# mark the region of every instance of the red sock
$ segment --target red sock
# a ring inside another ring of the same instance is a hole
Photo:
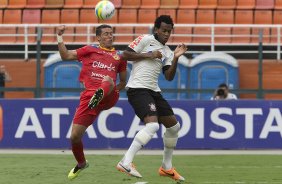
[[[102,88],[104,92],[104,95],[107,96],[109,94],[111,86],[111,83],[108,81],[104,81],[101,83],[101,87],[99,88]]]
[[[83,165],[86,162],[83,150],[83,144],[81,140],[79,143],[72,144],[72,151],[75,158],[76,159],[79,166]]]

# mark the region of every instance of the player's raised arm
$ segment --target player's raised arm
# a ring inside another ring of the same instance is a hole
[[[58,47],[60,55],[63,61],[64,60],[77,60],[77,52],[74,50],[68,50],[65,45],[63,41],[63,36],[62,36],[65,30],[65,26],[63,25],[64,26],[59,26],[57,29],[57,35]]]
[[[183,44],[179,45],[178,45],[174,51],[174,57],[172,63],[172,65],[164,72],[166,80],[171,81],[173,80],[176,72],[178,62],[178,58],[182,55],[187,51],[187,47]]]

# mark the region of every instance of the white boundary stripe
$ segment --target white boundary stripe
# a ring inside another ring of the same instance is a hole
[[[233,182],[202,182],[202,184],[249,184],[249,181],[235,181]],[[281,184],[281,181],[276,181],[278,182],[273,181],[269,182],[267,181],[261,181],[261,182],[259,181],[254,182],[257,184]]]
[[[282,150],[175,150],[173,155],[243,155],[282,155]],[[72,154],[72,150],[46,149],[0,149],[0,154]],[[85,154],[89,155],[93,154],[98,155],[122,155],[127,151],[125,150],[85,150]],[[137,153],[140,155],[162,155],[164,151],[160,150],[141,150]]]

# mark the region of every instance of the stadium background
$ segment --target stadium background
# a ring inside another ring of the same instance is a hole
[[[93,12],[97,0],[1,0],[0,5],[0,19],[1,27],[0,32],[1,64],[5,64],[13,79],[12,82],[7,83],[7,88],[0,90],[6,90],[5,98],[23,98],[44,97],[45,78],[43,64],[49,55],[57,51],[55,35],[55,24],[69,24],[64,40],[67,44],[69,49],[74,49],[85,44],[95,43],[95,25],[101,23],[108,23],[113,25],[116,36],[115,44],[118,49],[123,49],[137,36],[144,33],[150,33],[155,16],[162,14],[169,14],[176,24],[174,31],[168,44],[173,48],[181,41],[188,45],[189,49],[186,55],[189,61],[201,53],[221,51],[231,55],[238,61],[238,88],[233,90],[241,99],[253,99],[258,98],[273,99],[281,99],[281,74],[280,31],[282,19],[281,1],[277,0],[167,0],[114,0],[113,2],[117,8],[115,16],[110,20],[106,21],[97,20]],[[36,27],[42,27],[43,33],[40,46],[40,61],[41,72],[39,73],[36,63],[38,56],[36,37],[37,31]],[[263,50],[262,56],[263,60],[262,70],[259,74],[259,49]],[[263,27],[263,36],[261,47],[259,47],[259,31]],[[176,93],[177,89],[188,93],[190,90],[178,88],[169,92]],[[209,88],[207,93],[212,94],[214,88]],[[204,89],[189,89],[200,92]],[[57,90],[53,88],[48,90]]]
[[[95,39],[95,26],[105,22],[114,26],[115,40],[115,46],[119,49],[125,49],[134,38],[141,34],[151,33],[154,20],[159,14],[167,14],[171,16],[176,24],[168,44],[173,49],[177,44],[184,42],[190,50],[186,53],[186,59],[179,64],[176,78],[171,82],[166,82],[160,76],[160,84],[165,96],[173,105],[184,132],[179,144],[181,149],[200,148],[264,148],[280,148],[279,144],[272,140],[281,139],[281,115],[279,101],[282,97],[281,56],[280,50],[281,42],[282,5],[280,0],[135,0],[115,0],[116,12],[112,19],[105,21],[97,20],[94,14],[95,0],[1,0],[0,5],[0,32],[1,40],[0,64],[4,64],[12,77],[12,82],[7,82],[6,87],[0,89],[5,91],[5,98],[1,100],[1,145],[5,147],[38,148],[67,147],[67,141],[70,122],[82,88],[77,79],[80,68],[79,62],[58,62],[56,36],[55,28],[62,23],[68,26],[64,38],[68,48],[73,50],[86,44],[97,43]],[[98,136],[88,137],[89,148],[127,148],[133,136],[126,134],[132,130],[131,134],[138,130],[142,124],[134,115],[126,99],[126,93],[122,92],[120,101],[112,111],[105,111],[104,115],[99,117],[94,124],[94,130],[98,129]],[[233,102],[212,102],[204,101],[210,98],[218,84],[224,82],[228,83],[232,91],[245,101]],[[203,68],[210,68],[203,83],[207,86],[198,88],[197,82],[204,77],[199,75],[200,68],[194,67],[195,62],[203,64]],[[209,133],[214,131],[225,136],[222,144],[218,137],[212,137]],[[150,147],[160,149],[161,134]],[[121,139],[125,144],[119,146],[115,141]],[[119,126],[114,118],[126,123]],[[217,71],[223,68],[226,76],[222,75]],[[245,135],[238,133],[239,129],[246,130]],[[213,57],[222,57],[224,62],[220,62]],[[243,106],[248,114],[241,112]],[[204,56],[204,62],[197,61]],[[199,134],[197,127],[203,127]],[[98,142],[91,145],[92,139]],[[266,142],[262,141],[262,137],[267,138]],[[201,113],[205,118],[198,118]],[[217,147],[217,140],[222,145]],[[130,74],[130,63],[127,68]],[[55,126],[60,130],[54,131]],[[108,126],[103,127],[106,121]],[[129,129],[132,125],[134,130]],[[42,137],[46,138],[41,142]]]
[[[97,43],[95,39],[95,26],[104,23],[111,24],[114,28],[116,48],[123,50],[135,38],[141,34],[151,33],[154,20],[158,15],[167,14],[171,16],[176,24],[168,44],[173,49],[177,44],[184,42],[189,49],[185,56],[188,64],[184,65],[179,64],[177,79],[169,83],[164,81],[160,77],[160,84],[166,97],[170,100],[180,101],[208,99],[220,82],[230,83],[231,70],[227,70],[227,77],[221,79],[213,68],[219,67],[217,61],[211,67],[211,75],[207,75],[207,87],[200,88],[193,84],[202,77],[193,74],[192,63],[206,53],[210,54],[212,60],[212,55],[222,55],[226,59],[225,63],[230,64],[231,58],[235,60],[237,65],[235,77],[237,84],[231,87],[231,91],[237,94],[240,99],[251,100],[256,99],[265,100],[264,117],[268,112],[273,100],[281,100],[282,65],[281,60],[281,42],[282,2],[278,0],[155,0],[113,0],[117,11],[112,19],[105,21],[98,20],[94,14],[94,7],[98,0],[1,0],[0,5],[0,49],[0,64],[4,64],[12,77],[12,81],[6,83],[6,87],[0,89],[5,91],[5,103],[16,103],[13,99],[42,98],[48,105],[48,98],[53,97],[67,98],[74,97],[75,104],[82,88],[77,79],[80,67],[76,62],[55,62],[50,68],[46,67],[46,60],[51,58],[57,51],[56,35],[55,28],[61,24],[67,25],[67,30],[64,39],[69,49],[75,49],[86,44]],[[5,120],[5,107],[2,107],[5,121],[11,121],[11,119]],[[197,94],[207,94],[204,99]],[[124,91],[121,98],[126,98]],[[188,102],[192,105],[198,102]],[[55,75],[54,71],[59,71]],[[188,95],[190,93],[198,95]]]
[[[113,0],[117,10],[114,18],[104,22],[113,25],[116,36],[115,46],[122,50],[139,34],[150,33],[155,17],[161,14],[170,14],[176,23],[169,44],[172,48],[181,41],[187,44],[189,49],[186,55],[190,62],[200,54],[208,52],[215,53],[219,51],[230,55],[238,61],[238,88],[232,89],[242,100],[230,102],[216,102],[186,98],[170,101],[178,116],[182,114],[184,120],[191,123],[190,133],[180,139],[179,145],[187,150],[177,150],[173,162],[190,183],[221,184],[242,183],[251,184],[256,183],[281,184],[281,136],[282,122],[281,113],[282,83],[281,44],[282,0]],[[69,150],[67,133],[75,106],[78,102],[78,98],[45,98],[46,92],[63,94],[78,93],[81,89],[49,87],[45,86],[46,74],[44,65],[47,58],[57,51],[55,27],[60,24],[65,24],[68,28],[65,40],[69,49],[75,49],[85,44],[96,43],[94,35],[96,26],[103,22],[97,20],[94,14],[94,7],[98,0],[0,0],[0,64],[4,64],[12,77],[12,81],[6,83],[6,87],[0,89],[5,91],[5,98],[0,99],[0,161],[2,168],[0,173],[1,183],[13,184],[18,183],[67,183],[66,173],[73,164],[73,159]],[[114,166],[125,151],[114,151],[111,142],[115,146],[120,144],[127,149],[132,140],[127,131],[134,125],[138,130],[138,120],[134,121],[134,114],[126,99],[120,101],[113,111],[104,112],[103,116],[116,113],[115,117],[109,117],[109,127],[105,130],[105,119],[101,118],[94,124],[97,138],[90,133],[92,137],[86,136],[88,149],[86,153],[91,165],[76,182],[81,184],[96,183],[126,184],[139,183],[170,184],[173,182],[156,176],[156,170],[159,165],[162,151],[153,150],[137,156],[135,162],[144,176],[142,181],[126,177],[115,171]],[[226,120],[230,130],[235,126],[235,134],[223,139],[215,139],[209,136],[210,131],[226,133],[223,124],[214,124],[219,120]],[[212,94],[214,89],[187,88],[164,89],[168,94],[196,92]],[[161,145],[161,132],[158,132],[158,139],[154,138],[149,148],[159,149]],[[110,138],[121,130],[126,134],[127,138],[116,140]],[[104,144],[108,151],[90,152],[98,149]],[[42,39],[37,40],[37,35],[41,31],[36,27],[41,27],[43,32]],[[263,40],[259,43],[259,30],[263,30]],[[214,118],[213,113],[222,114],[223,118]],[[187,69],[183,79],[189,81]],[[115,134],[108,134],[106,130],[111,130]],[[212,149],[228,149],[222,152]],[[201,149],[195,152],[189,149]],[[43,148],[54,148],[47,151]],[[234,152],[229,149],[240,149]],[[115,123],[117,117],[120,121]],[[261,136],[262,132],[267,138]]]

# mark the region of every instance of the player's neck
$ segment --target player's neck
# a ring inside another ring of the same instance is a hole
[[[154,38],[162,44],[165,45],[164,43],[161,43],[159,39],[157,34],[154,34]]]
[[[104,47],[100,45],[99,44],[99,48],[107,51],[114,51],[116,49],[114,47],[108,48]]]

